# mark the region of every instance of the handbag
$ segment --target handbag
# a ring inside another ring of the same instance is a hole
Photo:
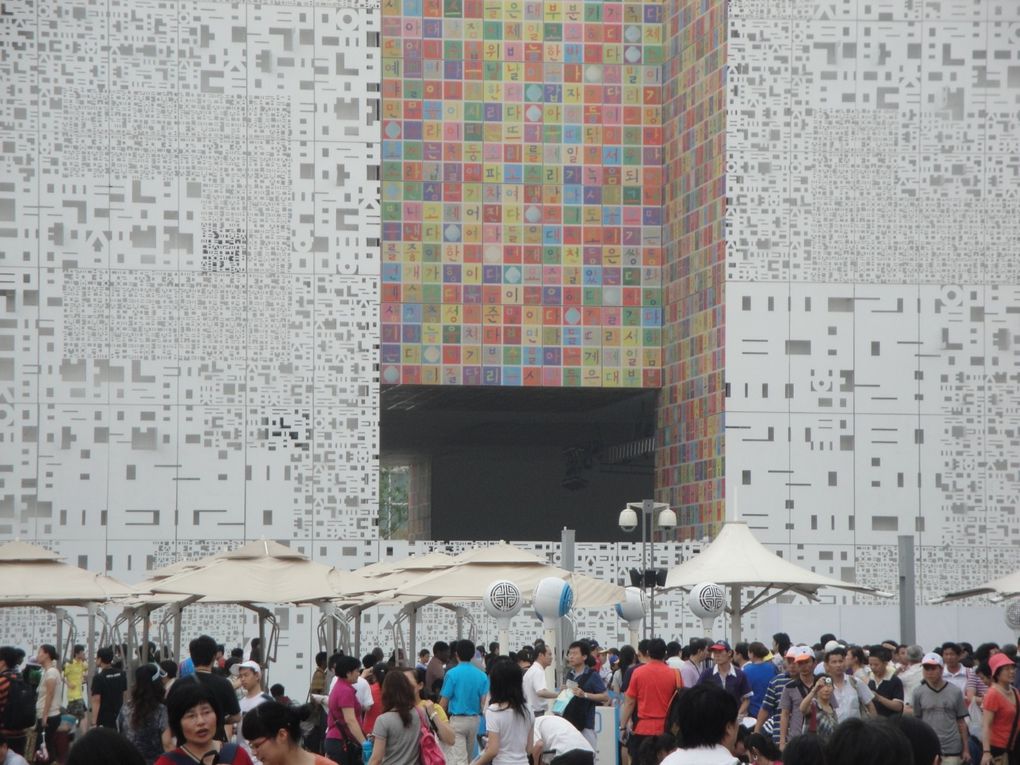
[[[420,708],[416,708],[421,722],[418,740],[419,746],[419,761],[421,765],[446,765],[446,759],[436,735],[424,713]]]

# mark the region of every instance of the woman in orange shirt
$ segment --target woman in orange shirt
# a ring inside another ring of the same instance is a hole
[[[983,701],[982,741],[983,751],[980,765],[988,765],[994,761],[1001,762],[1000,757],[1005,754],[1008,765],[1018,765],[1017,736],[1020,707],[1020,694],[1012,686],[1016,673],[1016,666],[1011,658],[1004,654],[998,653],[989,658],[988,667],[993,681]]]

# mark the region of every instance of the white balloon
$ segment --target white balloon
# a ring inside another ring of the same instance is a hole
[[[548,577],[541,580],[534,589],[532,604],[536,613],[543,622],[550,622],[567,615],[571,609],[573,602],[573,591],[571,586],[567,581],[554,577]]]
[[[518,586],[509,580],[496,580],[489,585],[483,598],[483,605],[488,615],[498,619],[510,619],[520,611],[523,605],[523,599],[522,594]]]
[[[722,613],[725,607],[725,592],[721,586],[710,582],[703,582],[692,588],[688,597],[688,605],[695,616],[704,619],[714,619]]]

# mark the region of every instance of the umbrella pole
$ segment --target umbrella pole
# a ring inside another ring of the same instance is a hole
[[[149,614],[143,608],[142,615],[142,634],[140,650],[140,661],[146,663],[151,662],[153,658],[150,654],[149,650],[150,632],[150,625]]]
[[[730,585],[731,604],[730,606],[731,612],[732,645],[737,645],[742,639],[741,589],[739,585]]]
[[[63,622],[66,612],[62,609],[58,607],[54,611],[57,620],[56,627],[56,643],[55,643],[57,651],[63,653]]]
[[[87,623],[88,627],[87,642],[87,666],[89,670],[86,680],[88,690],[86,695],[90,696],[92,687],[93,679],[95,675],[96,639],[96,628],[97,605],[94,603],[89,603],[87,610]],[[83,730],[87,731],[90,727],[91,714],[86,713],[81,723]]]
[[[129,690],[134,686],[133,658],[134,653],[135,633],[135,624],[136,612],[134,608],[124,609],[128,615],[127,623],[126,646],[126,654],[123,658],[127,683]]]
[[[257,610],[258,620],[261,659],[260,663],[263,669],[260,674],[262,681],[263,691],[266,691],[266,674],[265,669],[268,663],[269,651],[269,646],[266,645],[265,636],[265,629],[266,619],[264,609]]]
[[[173,605],[173,644],[174,658],[179,664],[181,660],[182,615],[182,611],[179,604]]]
[[[412,606],[409,611],[408,653],[409,658],[416,656],[417,622],[418,611],[417,607]],[[399,651],[395,657],[397,666],[401,666]]]
[[[361,608],[356,608],[354,611],[354,626],[353,649],[353,654],[356,658],[360,656],[361,642],[362,611]],[[330,649],[335,651],[335,645]]]

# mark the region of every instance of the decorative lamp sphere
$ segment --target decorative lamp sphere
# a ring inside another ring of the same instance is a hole
[[[642,589],[635,587],[627,587],[625,590],[625,599],[621,602],[616,604],[615,609],[618,616],[628,623],[641,621],[644,618],[645,612]]]
[[[567,581],[554,577],[546,577],[539,582],[534,590],[532,604],[536,613],[543,622],[551,621],[567,615],[571,609],[573,602],[573,589]]]
[[[510,619],[520,611],[523,605],[523,599],[522,594],[518,586],[509,580],[498,580],[493,582],[487,587],[483,602],[486,613],[491,617],[499,619]]]
[[[725,594],[722,586],[709,582],[703,582],[692,588],[688,597],[688,605],[695,616],[704,619],[714,619],[722,613],[725,607]]]
[[[1015,633],[1020,633],[1020,600],[1014,599],[1007,604],[1004,614],[1006,625]]]

